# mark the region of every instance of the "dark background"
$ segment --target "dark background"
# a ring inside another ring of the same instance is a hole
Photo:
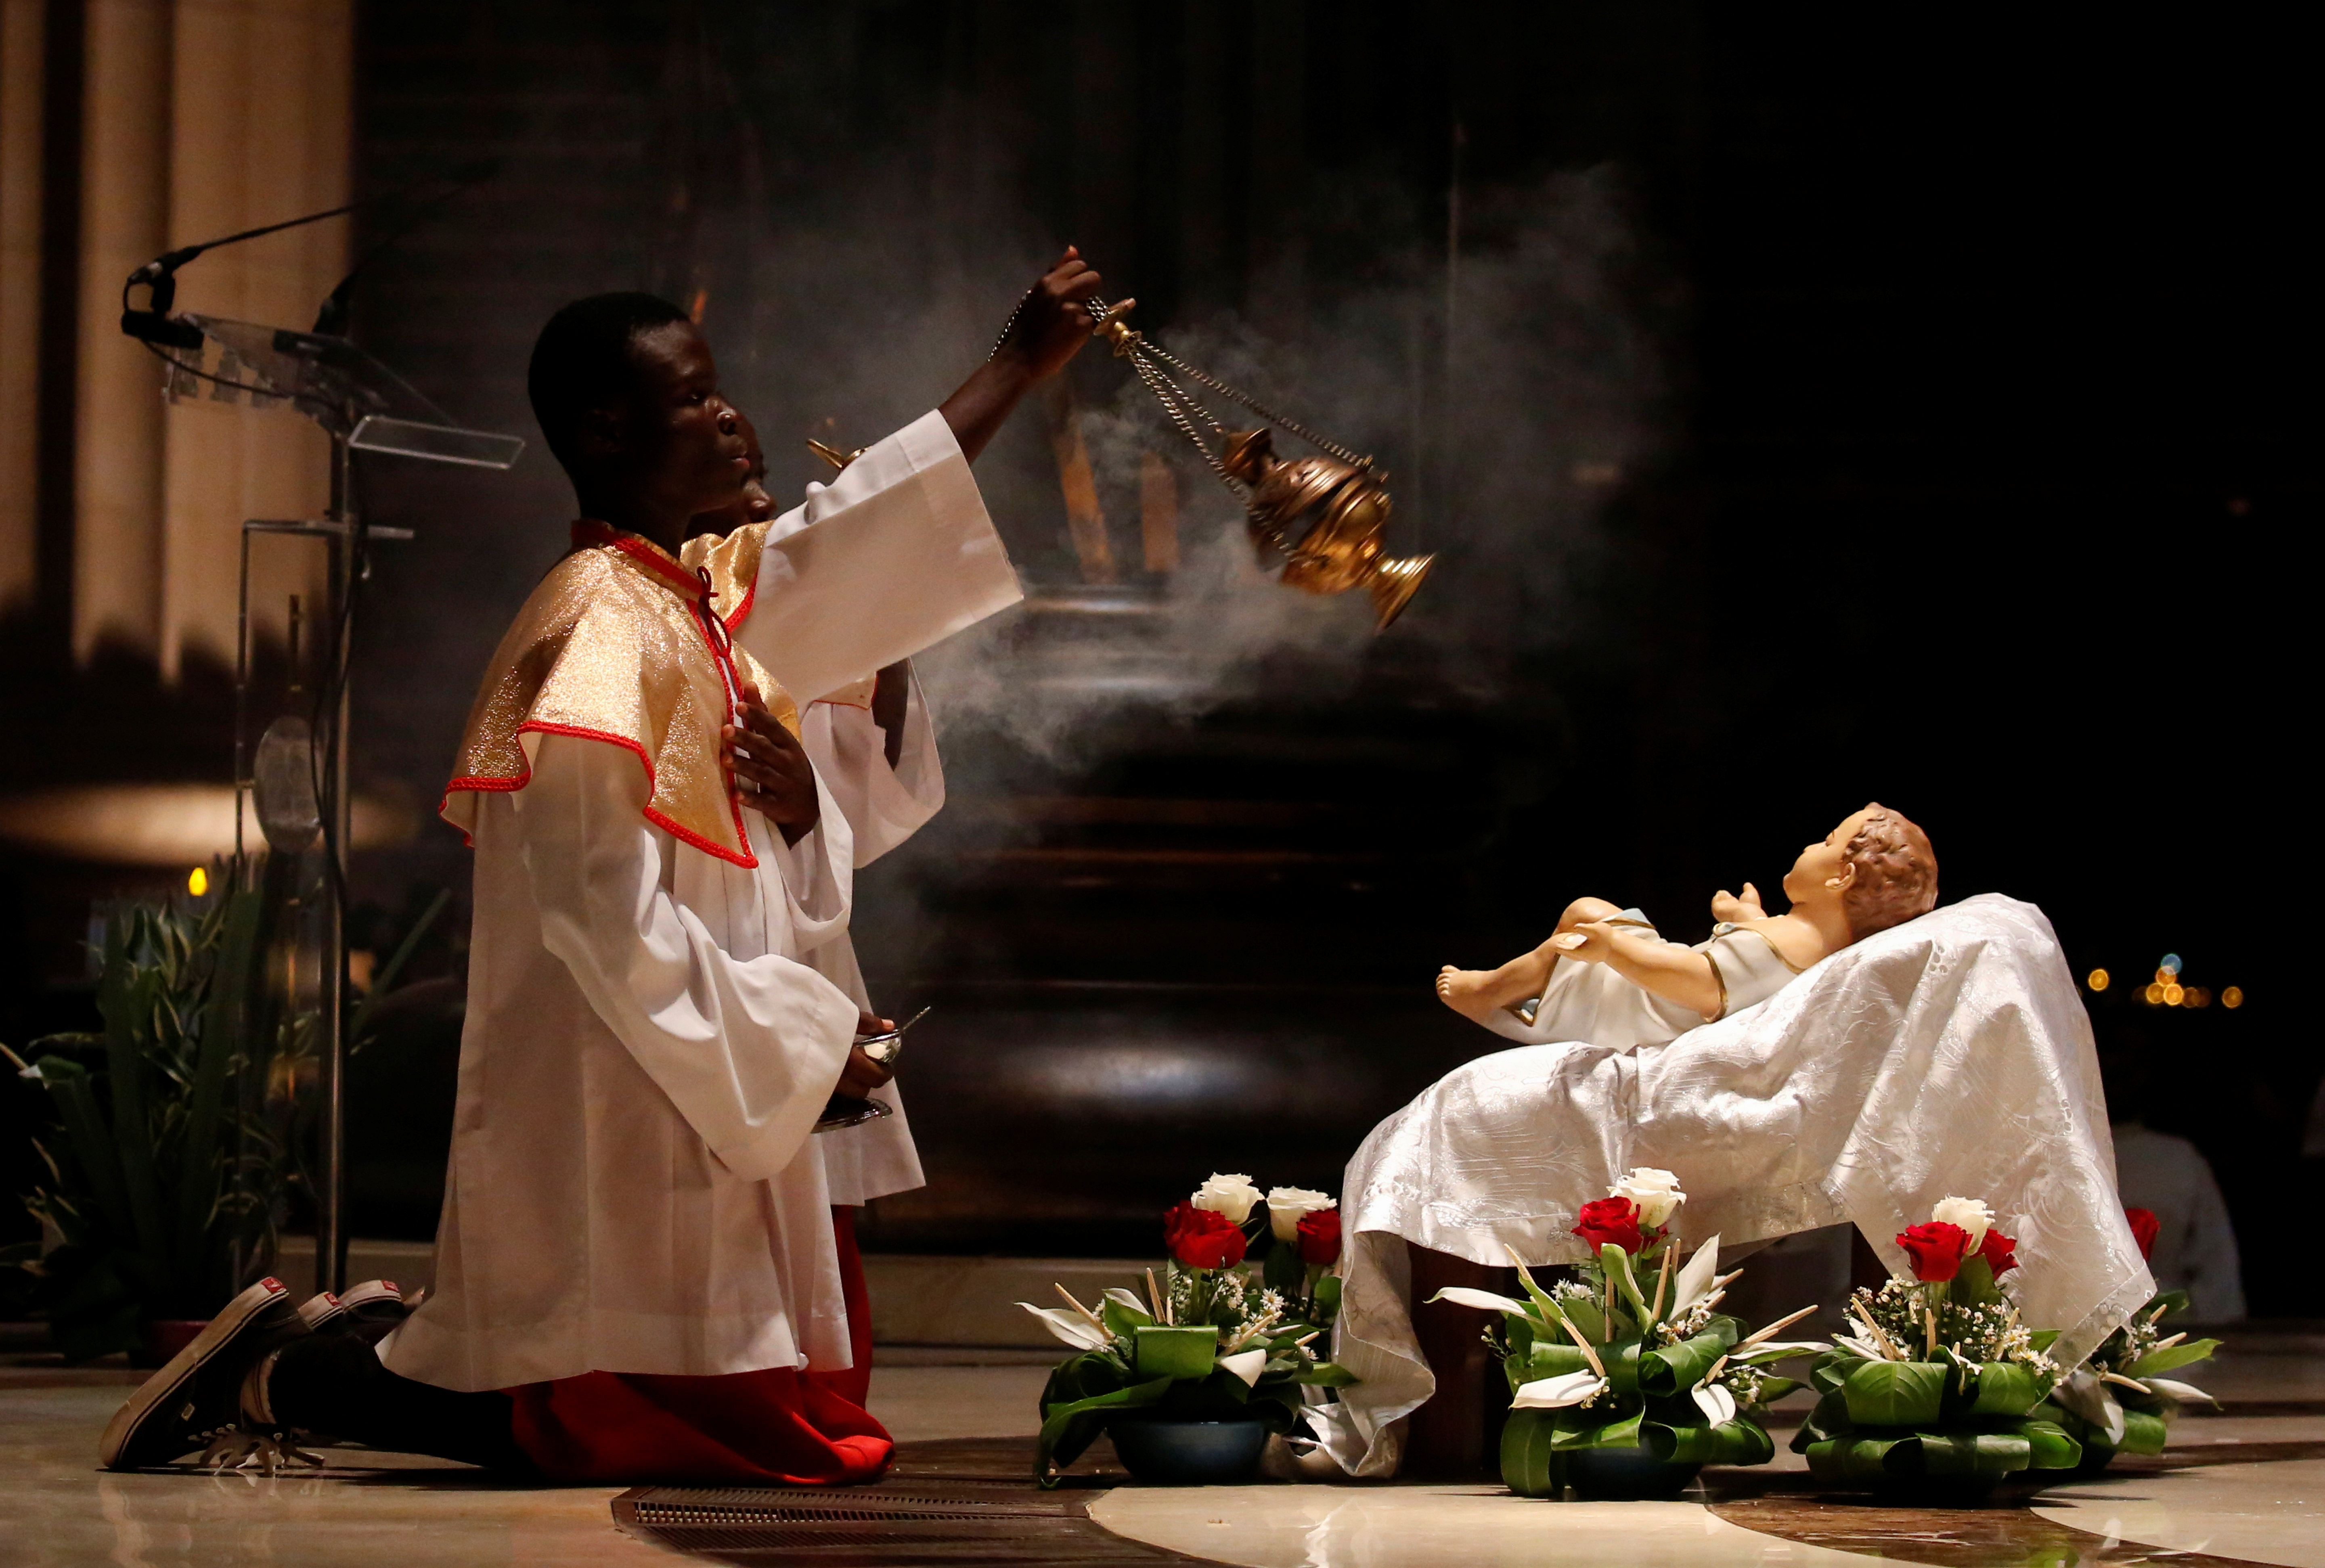
[[[360,295],[356,337],[463,419],[533,436],[522,367],[539,321],[574,295],[646,286],[692,305],[768,445],[779,495],[817,474],[801,435],[860,444],[935,404],[975,364],[1023,284],[1067,240],[1080,244],[1163,342],[1208,354],[1391,469],[1400,547],[1440,551],[1437,576],[1385,638],[1274,589],[1284,618],[1189,676],[1188,621],[1137,563],[1135,506],[1111,446],[1147,441],[1116,362],[1085,354],[1072,382],[1094,434],[1122,580],[1092,587],[1069,548],[1042,409],[1028,408],[979,470],[1035,601],[985,645],[987,687],[944,711],[955,807],[922,840],[862,876],[859,943],[883,1008],[938,1003],[904,1069],[932,1187],[875,1207],[871,1244],[934,1249],[1152,1250],[1150,1211],[1215,1167],[1328,1187],[1370,1122],[1490,1039],[1437,1008],[1426,988],[1438,962],[1491,963],[1539,939],[1577,893],[1639,904],[1691,941],[1713,887],[1775,883],[1799,846],[1876,797],[1931,832],[1949,898],[1996,890],[2042,905],[2076,965],[2141,982],[2170,950],[2193,985],[2242,987],[2249,1003],[2164,1019],[2179,1090],[2159,1118],[2214,1157],[2255,1258],[2288,1181],[2317,1185],[2297,1150],[2320,1063],[2292,1006],[2310,945],[2302,788],[2284,753],[2308,707],[2292,538],[2315,514],[2314,104],[2290,29],[2217,14],[2135,23],[1669,5],[414,4],[366,6],[359,46],[358,188],[384,192],[485,153],[505,171],[380,264]],[[382,552],[357,660],[357,770],[372,786],[431,803],[486,654],[562,539],[570,497],[538,447],[507,477],[367,471],[372,515],[421,533]],[[458,1001],[458,932],[424,963],[403,1044],[375,1053],[357,1173],[359,1229],[427,1234]],[[359,868],[376,930],[467,873],[455,835],[434,830]],[[2293,1311],[2294,1279],[2248,1266],[2256,1313]],[[1092,650],[1156,679],[1110,702]],[[1190,529],[1226,517],[1184,466]]]

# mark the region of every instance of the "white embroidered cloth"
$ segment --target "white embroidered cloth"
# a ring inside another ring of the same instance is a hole
[[[2026,1322],[2063,1331],[2054,1355],[2070,1367],[2154,1293],[2117,1197],[2112,1145],[2089,1022],[2052,926],[2035,905],[1987,894],[1936,911],[1830,955],[1768,1000],[1659,1045],[1549,1044],[1502,1051],[1458,1068],[1373,1131],[1348,1166],[1342,1189],[1349,1242],[1336,1359],[1362,1379],[1332,1411],[1325,1444],[1343,1467],[1362,1477],[1394,1473],[1403,1429],[1390,1427],[1434,1388],[1410,1326],[1406,1241],[1486,1264],[1506,1264],[1505,1242],[1533,1265],[1579,1261],[1585,1248],[1569,1233],[1579,1208],[1635,1164],[1675,1171],[1689,1198],[1674,1221],[1689,1245],[1718,1233],[1726,1247],[1852,1220],[1895,1271],[1906,1261],[1891,1239],[1949,1193],[1985,1198],[2019,1244],[2013,1287]]]

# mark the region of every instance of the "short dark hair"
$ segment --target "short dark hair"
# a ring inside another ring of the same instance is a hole
[[[551,452],[571,477],[575,468],[574,435],[584,413],[620,401],[635,388],[635,369],[628,349],[636,337],[657,328],[691,320],[681,308],[657,296],[635,291],[589,296],[564,306],[549,320],[537,339],[528,366],[528,393],[537,422]]]

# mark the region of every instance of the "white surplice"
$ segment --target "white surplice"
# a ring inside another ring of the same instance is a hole
[[[896,767],[867,709],[813,701],[801,713],[801,739],[818,770],[820,821],[793,847],[755,812],[747,813],[755,868],[707,854],[644,818],[650,783],[631,750],[570,734],[523,735],[532,773],[522,786],[477,796],[474,922],[458,1109],[433,1292],[387,1347],[391,1369],[440,1387],[474,1391],[603,1371],[701,1376],[783,1367],[841,1369],[853,1364],[829,1209],[919,1184],[921,1172],[903,1114],[836,1134],[812,1135],[868,999],[847,935],[855,868],[903,840],[942,804],[942,779],[925,700],[915,683]],[[932,413],[881,443],[769,531],[787,533],[820,521],[913,519],[941,543],[992,532],[967,465],[940,417]],[[921,604],[941,606],[942,588],[922,586]]]

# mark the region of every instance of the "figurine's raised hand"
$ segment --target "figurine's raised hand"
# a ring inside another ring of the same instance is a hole
[[[787,846],[796,844],[820,820],[820,802],[813,768],[799,742],[765,706],[756,685],[745,686],[740,713],[744,725],[722,727],[721,763],[746,803],[778,827]]]
[[[1740,895],[1731,895],[1725,888],[1716,893],[1711,901],[1711,914],[1716,922],[1742,923],[1767,918],[1759,895],[1754,885],[1746,881]]]
[[[1040,278],[1022,302],[1000,353],[1019,357],[1034,381],[1055,374],[1079,350],[1094,331],[1096,320],[1088,302],[1095,297],[1103,280],[1070,245],[1056,264]],[[1135,305],[1135,300],[1125,300],[1116,308],[1125,311]]]

